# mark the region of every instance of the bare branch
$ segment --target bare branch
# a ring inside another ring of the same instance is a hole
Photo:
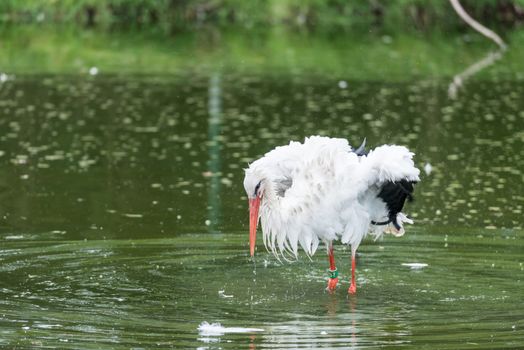
[[[496,33],[489,29],[484,26],[471,17],[463,8],[459,1],[460,0],[449,0],[454,9],[461,18],[470,26],[481,34],[488,38],[492,40],[503,50],[504,50],[508,47],[503,40]]]

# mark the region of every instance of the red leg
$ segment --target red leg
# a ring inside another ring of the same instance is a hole
[[[355,259],[356,254],[354,253],[352,253],[351,262],[351,283],[348,292],[350,294],[356,294],[356,284],[355,277],[356,261],[356,257]]]
[[[329,272],[330,276],[328,280],[328,284],[326,289],[329,291],[334,291],[337,285],[338,281],[338,272],[335,265],[335,260],[333,250],[333,246],[331,242],[328,250],[328,254],[330,266]]]

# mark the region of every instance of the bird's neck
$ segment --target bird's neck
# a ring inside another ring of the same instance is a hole
[[[276,210],[280,207],[280,201],[278,196],[275,191],[274,187],[272,183],[268,183],[266,189],[265,189],[263,198],[262,203],[262,207],[273,212]]]

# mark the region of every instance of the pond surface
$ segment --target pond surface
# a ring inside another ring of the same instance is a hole
[[[520,74],[468,80],[453,99],[447,95],[451,78],[410,80],[402,82],[368,81],[287,74],[243,74],[218,70],[212,74],[136,75],[6,75],[0,86],[0,343],[4,347],[92,348],[134,349],[147,348],[357,348],[381,346],[388,348],[521,348],[524,344],[524,309],[523,296],[524,232],[522,228],[524,151],[524,80]],[[349,250],[339,245],[336,252],[342,283],[334,294],[325,293],[327,261],[321,248],[311,262],[304,256],[293,264],[282,264],[259,247],[255,260],[248,258],[247,203],[242,185],[244,166],[275,146],[313,134],[343,137],[358,145],[365,136],[371,148],[384,143],[405,144],[416,153],[416,163],[423,170],[422,182],[416,187],[416,200],[404,210],[416,220],[403,238],[386,237],[378,242],[364,241],[359,250],[357,274],[359,294],[348,298]],[[204,321],[226,327],[212,333],[197,330]],[[255,331],[228,333],[228,327],[259,328]],[[401,264],[428,264],[419,270]]]

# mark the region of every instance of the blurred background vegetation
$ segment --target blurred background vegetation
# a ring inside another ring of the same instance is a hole
[[[95,66],[102,73],[174,73],[193,69],[201,72],[232,69],[252,72],[305,74],[314,73],[370,79],[377,78],[395,80],[424,76],[454,76],[460,66],[472,64],[488,51],[495,48],[494,44],[467,26],[455,12],[448,0],[165,0],[1,0],[0,5],[0,70],[7,73],[85,73]],[[461,0],[462,5],[476,19],[499,33],[513,49],[505,57],[505,65],[498,69],[509,67],[512,72],[524,59],[524,50],[518,49],[524,41],[524,0]]]
[[[426,31],[431,30],[460,30],[465,28],[464,24],[452,11],[448,1],[441,0],[265,0],[71,0],[2,0],[0,4],[1,22],[6,23],[76,23],[88,27],[99,26],[150,27],[161,28],[169,32],[187,29],[209,24],[221,26],[228,25],[235,25],[248,28],[271,25],[280,25],[292,28],[312,30],[383,30],[387,31],[410,30]],[[487,25],[508,29],[514,28],[524,22],[524,0],[463,0],[462,4],[471,15]]]

